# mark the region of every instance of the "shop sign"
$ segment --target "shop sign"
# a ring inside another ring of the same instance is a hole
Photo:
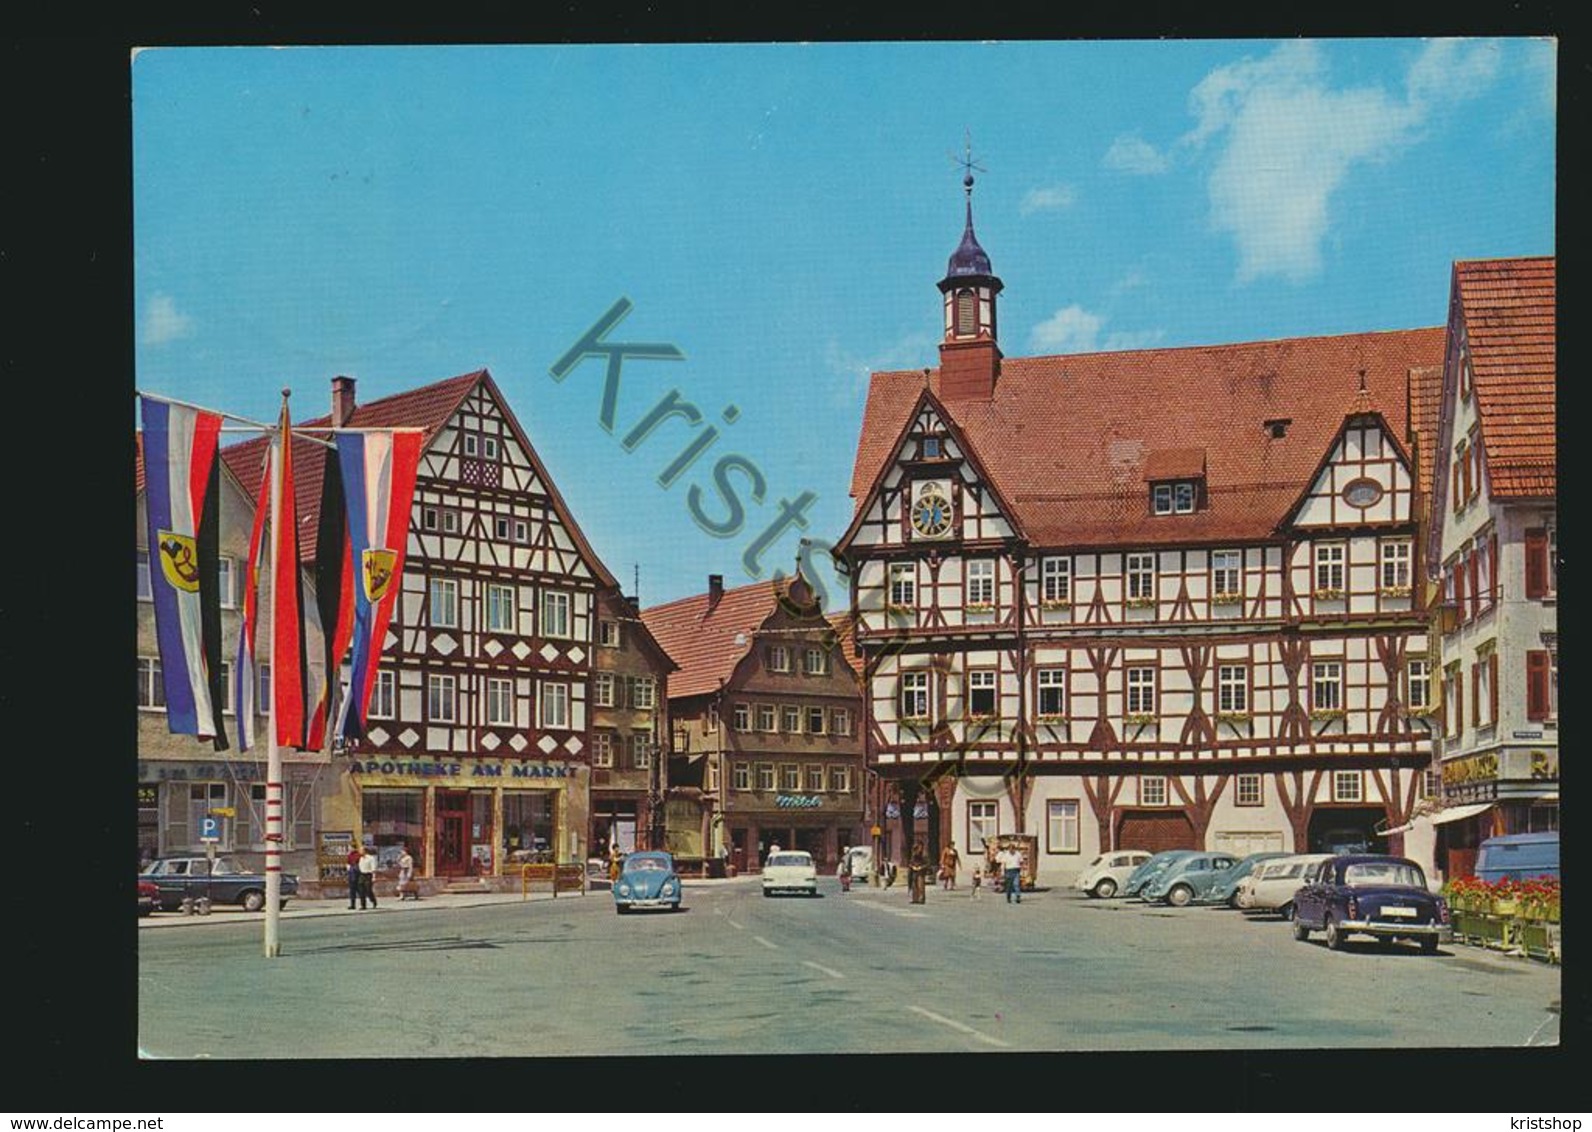
[[[472,763],[373,758],[364,760],[354,759],[350,769],[356,773],[412,776],[419,777],[524,778],[575,778],[577,767],[567,764],[534,763],[515,761],[490,762],[480,761]]]
[[[821,804],[821,798],[816,795],[800,795],[778,794],[774,800],[777,808],[806,809],[818,808]]]
[[[353,831],[343,830],[322,830],[317,845],[317,863],[320,879],[324,881],[346,880],[347,856],[353,846]]]
[[[1536,740],[1543,738],[1543,731],[1538,728],[1533,730],[1516,730],[1512,732],[1512,737],[1516,739]]]
[[[1498,780],[1499,760],[1496,752],[1484,752],[1444,762],[1442,769],[1442,782],[1445,787],[1461,787]]]
[[[1556,750],[1551,751],[1538,749],[1534,749],[1529,752],[1529,768],[1530,777],[1534,780],[1557,780],[1559,776],[1558,758]]]

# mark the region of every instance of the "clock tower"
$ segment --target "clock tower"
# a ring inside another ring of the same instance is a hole
[[[993,272],[989,257],[974,234],[971,199],[974,182],[970,157],[963,183],[966,196],[966,222],[961,242],[950,257],[946,275],[937,285],[943,296],[943,336],[941,345],[940,394],[946,400],[966,398],[991,399],[998,375],[1001,352],[997,343],[997,297],[1004,284]]]

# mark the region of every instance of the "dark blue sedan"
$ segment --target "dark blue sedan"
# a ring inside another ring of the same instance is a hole
[[[625,856],[618,878],[611,885],[617,914],[626,914],[634,908],[667,908],[672,912],[679,910],[682,893],[682,883],[676,872],[672,855],[663,851],[638,851]]]
[[[1350,934],[1365,934],[1386,942],[1405,940],[1416,942],[1424,953],[1434,953],[1439,943],[1451,936],[1450,913],[1445,901],[1430,891],[1420,866],[1407,858],[1382,855],[1356,854],[1333,857],[1320,863],[1294,895],[1293,935],[1296,940],[1305,941],[1314,930],[1324,931],[1328,948],[1339,951]]]

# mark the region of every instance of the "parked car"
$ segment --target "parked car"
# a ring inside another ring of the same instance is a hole
[[[1430,891],[1420,865],[1406,858],[1383,855],[1360,854],[1337,856],[1320,863],[1294,897],[1293,937],[1304,942],[1315,929],[1325,931],[1328,948],[1339,951],[1349,936],[1363,933],[1387,942],[1405,940],[1417,943],[1428,955],[1451,936],[1450,912],[1444,899]]]
[[[1269,912],[1280,914],[1285,920],[1293,915],[1293,896],[1304,882],[1306,875],[1322,862],[1330,858],[1332,854],[1314,853],[1287,856],[1263,863],[1254,869],[1249,876],[1241,880],[1237,892],[1237,903],[1240,910],[1249,913]]]
[[[636,908],[667,907],[672,913],[679,910],[682,894],[682,883],[676,872],[672,854],[664,851],[635,851],[624,858],[618,878],[612,883],[612,893],[617,914],[625,914]]]
[[[804,851],[782,850],[769,856],[764,865],[762,875],[762,891],[765,898],[777,892],[791,893],[796,892],[811,896],[817,895],[817,874],[814,862],[810,854]]]
[[[154,882],[140,878],[137,882],[137,893],[138,913],[140,917],[152,914],[159,905],[159,889]]]
[[[1145,850],[1119,850],[1098,855],[1073,881],[1072,887],[1084,891],[1092,898],[1111,898],[1119,893],[1134,870],[1151,858],[1152,854]]]
[[[1201,852],[1182,857],[1148,880],[1140,892],[1140,898],[1148,902],[1163,902],[1180,907],[1196,902],[1204,902],[1221,877],[1238,864],[1238,858],[1232,854]]]
[[[237,904],[247,911],[258,911],[264,906],[266,877],[262,874],[245,869],[233,858],[222,856],[212,861],[206,856],[166,856],[151,861],[139,875],[157,886],[160,911],[177,911],[185,898],[206,898],[213,904]],[[297,875],[283,872],[280,878],[280,906],[285,907],[288,898],[298,892]]]
[[[1505,879],[1528,879],[1560,876],[1560,848],[1559,833],[1555,831],[1506,835],[1483,840],[1479,846],[1475,866],[1475,874],[1478,879],[1489,882]]]
[[[837,867],[837,871],[844,868],[849,861],[851,874],[856,882],[864,882],[873,870],[873,852],[870,846],[853,846],[847,849],[841,862]]]
[[[1216,904],[1224,903],[1233,908],[1238,908],[1238,890],[1241,882],[1265,862],[1280,859],[1290,855],[1282,851],[1267,851],[1250,854],[1241,859],[1233,868],[1222,873],[1206,897],[1206,902]]]
[[[1333,855],[1370,853],[1373,847],[1369,836],[1364,830],[1356,828],[1340,828],[1326,831],[1320,839],[1321,850]]]
[[[1146,883],[1153,877],[1182,857],[1197,853],[1198,850],[1186,849],[1165,850],[1154,854],[1130,874],[1122,889],[1123,895],[1129,897],[1139,896]]]

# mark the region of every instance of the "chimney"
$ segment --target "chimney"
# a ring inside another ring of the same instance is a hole
[[[344,427],[351,418],[355,409],[355,378],[347,376],[339,375],[332,378],[332,402],[331,423],[334,428]]]
[[[724,590],[724,579],[722,574],[709,574],[708,579],[708,612],[712,613],[722,598]]]

